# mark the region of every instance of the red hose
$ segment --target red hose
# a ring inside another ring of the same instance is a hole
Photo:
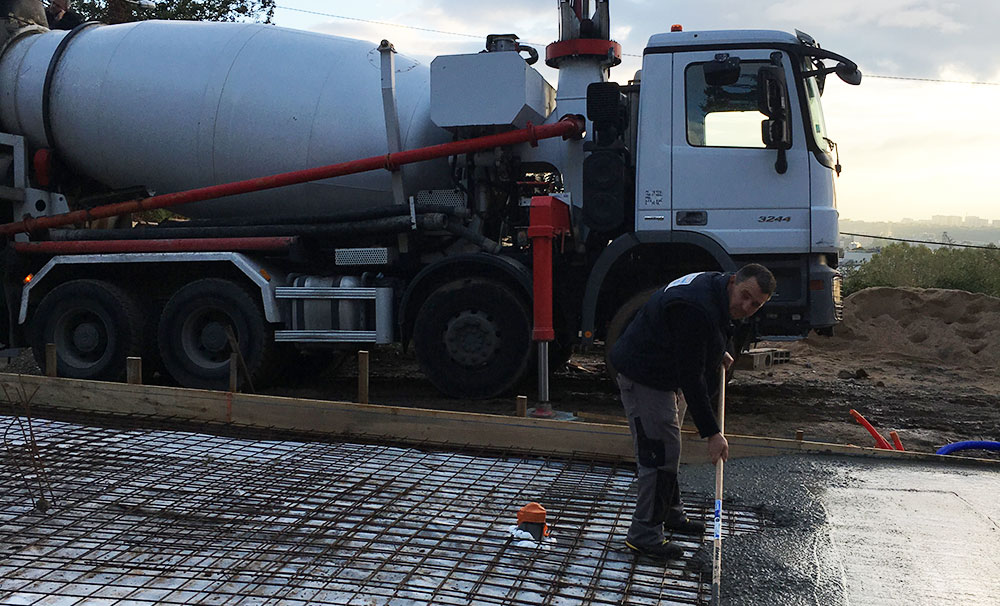
[[[208,238],[77,241],[14,242],[13,247],[17,253],[54,255],[63,254],[137,253],[142,252],[214,252],[237,251],[268,251],[288,249],[297,239],[293,236],[280,236],[276,237]]]
[[[893,450],[892,446],[889,443],[858,411],[851,409],[850,414],[876,439],[876,448],[889,450]]]
[[[582,116],[569,115],[555,123],[536,127],[530,124],[525,128],[504,133],[463,140],[337,164],[211,186],[112,204],[41,218],[27,218],[22,221],[0,225],[0,236],[52,228],[135,212],[150,210],[287,186],[317,180],[380,169],[393,171],[406,164],[528,142],[535,146],[538,140],[555,137],[574,138],[581,137],[585,130],[585,121]]]

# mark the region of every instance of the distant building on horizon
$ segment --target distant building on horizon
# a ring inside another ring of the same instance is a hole
[[[963,225],[967,227],[984,227],[989,226],[990,222],[988,219],[981,218],[977,216],[966,216]]]
[[[939,215],[933,215],[931,218],[931,222],[935,224],[947,226],[961,226],[963,222],[963,218],[961,216]]]

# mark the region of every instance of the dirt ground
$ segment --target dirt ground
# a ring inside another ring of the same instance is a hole
[[[1000,440],[1000,299],[958,291],[876,288],[858,292],[845,300],[845,317],[834,338],[814,336],[800,342],[763,342],[757,347],[777,347],[791,352],[788,362],[760,371],[738,370],[727,388],[726,433],[791,438],[801,429],[807,440],[873,446],[875,440],[848,413],[855,408],[886,436],[895,429],[907,451],[933,452],[943,445],[962,440]],[[420,372],[413,356],[393,347],[375,349],[371,354],[370,403],[498,414],[515,414],[514,396],[482,401],[462,401],[442,397]],[[624,421],[616,386],[606,375],[603,351],[598,348],[574,356],[566,367],[554,373],[551,383],[552,408],[595,422]],[[357,363],[352,355],[345,362],[286,385],[260,390],[274,395],[347,401],[357,400]],[[38,372],[28,354],[12,362],[5,372]],[[518,389],[535,406],[537,388],[532,381]],[[965,451],[970,456],[1000,458],[1000,453]]]
[[[799,429],[810,440],[873,447],[875,439],[848,414],[854,408],[886,436],[895,429],[907,451],[933,452],[943,445],[962,440],[1000,440],[1000,299],[960,291],[878,288],[858,292],[845,300],[845,317],[834,338],[814,336],[799,342],[761,342],[757,347],[774,347],[790,351],[789,361],[761,371],[738,370],[727,388],[727,433],[792,438]],[[516,404],[513,397],[482,401],[459,401],[441,397],[422,376],[413,357],[391,348],[372,352],[370,402],[383,404],[513,415]],[[552,408],[598,422],[624,419],[616,387],[606,375],[603,350],[576,354],[565,368],[555,372],[551,382]],[[291,388],[269,389],[268,394],[353,401],[357,398],[356,362],[351,358],[340,367]],[[519,389],[534,407],[538,388],[530,382]],[[964,451],[971,456],[1000,458],[983,451]]]

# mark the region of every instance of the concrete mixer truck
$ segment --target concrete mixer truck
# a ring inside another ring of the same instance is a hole
[[[392,343],[412,346],[422,370],[438,389],[457,398],[488,398],[509,391],[535,367],[566,360],[573,347],[613,341],[650,288],[696,270],[733,270],[750,261],[766,264],[778,278],[777,292],[752,328],[756,335],[798,336],[832,329],[840,312],[834,179],[840,168],[826,133],[820,99],[828,74],[855,85],[862,78],[855,62],[822,48],[806,34],[769,31],[685,31],[679,27],[649,38],[640,70],[621,84],[610,79],[610,68],[620,63],[621,47],[611,40],[608,1],[564,0],[558,3],[559,39],[544,49],[544,62],[559,71],[557,90],[532,66],[541,54],[509,34],[490,35],[480,53],[439,56],[427,66],[374,43],[256,24],[145,21],[118,25],[86,23],[68,32],[46,31],[32,1],[4,2],[4,38],[0,56],[0,210],[5,244],[1,338],[8,348],[31,346],[40,362],[47,343],[55,343],[59,376],[111,380],[122,378],[128,356],[139,356],[183,386],[223,389],[228,383],[230,355],[238,352],[246,378],[271,376],[337,349]],[[148,210],[169,207],[172,217],[153,223]]]

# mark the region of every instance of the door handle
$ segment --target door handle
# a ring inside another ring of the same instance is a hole
[[[680,226],[707,226],[707,211],[678,211],[676,217],[676,224]]]

